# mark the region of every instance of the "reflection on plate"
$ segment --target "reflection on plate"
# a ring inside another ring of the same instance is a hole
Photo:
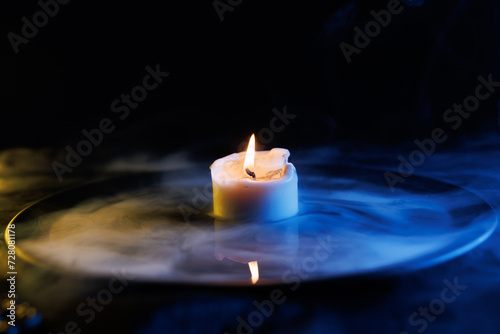
[[[129,175],[72,189],[42,200],[21,212],[12,222],[16,224],[17,247],[27,260],[57,270],[77,272],[91,276],[107,276],[117,271],[135,276],[135,280],[174,283],[226,285],[252,285],[248,262],[257,261],[260,273],[258,284],[277,284],[369,274],[393,274],[433,265],[455,257],[478,245],[490,235],[496,226],[496,216],[488,203],[466,190],[434,180],[413,176],[393,193],[387,186],[381,172],[353,167],[309,166],[299,169],[299,214],[293,218],[277,222],[261,222],[245,223],[216,221],[211,215],[211,181],[208,173],[192,170]]]

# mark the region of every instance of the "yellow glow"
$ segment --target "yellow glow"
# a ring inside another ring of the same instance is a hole
[[[5,241],[8,245],[11,243],[10,240],[16,240],[10,238],[9,230],[14,228],[16,221],[17,217],[34,205],[46,199],[61,193],[66,190],[62,190],[57,192],[43,197],[36,201],[31,203],[15,215],[11,220],[5,229],[4,235]],[[39,266],[44,265],[38,261],[26,254],[19,248],[16,243],[16,255],[28,262]]]
[[[253,261],[248,263],[251,275],[252,284],[256,284],[258,282],[259,278],[259,274],[258,263],[257,261]]]
[[[247,174],[247,169],[252,172],[254,172],[255,149],[255,137],[253,133],[251,137],[252,138],[250,138],[244,162],[243,170],[244,168],[244,173]]]

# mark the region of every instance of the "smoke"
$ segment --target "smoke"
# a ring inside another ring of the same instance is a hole
[[[369,169],[337,166],[329,163],[317,165],[315,155],[330,156],[337,155],[336,148],[319,148],[310,152],[297,152],[295,162],[299,176],[300,211],[298,216],[286,221],[245,223],[216,221],[212,216],[208,164],[188,161],[186,152],[157,160],[146,157],[116,160],[108,166],[108,170],[164,170],[159,172],[127,175],[117,179],[70,190],[35,206],[26,212],[27,221],[20,225],[20,235],[30,235],[20,241],[19,247],[33,258],[64,272],[106,277],[114,271],[123,269],[140,280],[164,282],[249,285],[250,279],[247,262],[260,261],[262,283],[281,283],[283,274],[308,258],[320,246],[333,252],[327,261],[316,264],[311,279],[377,272],[383,269],[410,270],[446,259],[475,245],[490,233],[496,219],[489,205],[472,193],[437,181],[411,176],[394,194],[390,191],[380,171]],[[206,205],[201,206],[195,198],[205,193]],[[364,155],[354,156],[353,159],[371,159],[366,150]]]
[[[299,214],[294,218],[278,222],[255,222],[251,224],[216,221],[212,215],[210,192],[210,161],[192,161],[187,151],[180,151],[171,156],[133,155],[113,160],[103,169],[121,176],[67,190],[32,206],[16,219],[17,248],[36,263],[24,271],[19,291],[41,309],[46,317],[59,316],[66,308],[73,316],[77,304],[101,288],[94,278],[110,280],[117,271],[134,277],[134,282],[186,283],[208,285],[251,285],[248,261],[259,261],[260,284],[291,283],[366,274],[392,274],[428,266],[461,254],[484,240],[496,225],[495,213],[482,197],[497,207],[500,203],[498,196],[500,156],[492,154],[500,140],[497,132],[473,136],[439,149],[392,193],[383,176],[384,170],[397,170],[397,156],[415,148],[410,144],[391,148],[350,142],[339,143],[333,147],[318,147],[308,150],[291,149],[290,161],[296,166],[299,179]],[[486,257],[500,263],[500,251],[481,248],[473,254],[474,263],[466,263],[464,271],[485,265]],[[43,167],[41,172],[32,172],[40,179],[39,188],[57,179]],[[12,164],[30,169],[33,164],[19,161],[37,153],[17,155]],[[30,180],[17,189],[38,189]],[[495,231],[487,244],[498,243],[499,236]]]

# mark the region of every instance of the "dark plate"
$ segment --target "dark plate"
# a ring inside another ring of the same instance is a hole
[[[247,262],[258,261],[260,272],[259,284],[279,284],[351,276],[396,274],[437,264],[462,254],[483,242],[494,231],[497,221],[494,211],[488,203],[469,191],[435,180],[414,176],[410,177],[393,193],[386,184],[382,172],[354,167],[310,166],[298,168],[300,213],[295,217],[284,221],[243,223],[216,221],[211,215],[211,179],[206,170],[190,170],[128,175],[71,189],[44,199],[25,209],[11,221],[16,224],[17,253],[26,260],[52,269],[75,272],[90,276],[108,276],[117,271],[128,273],[140,281],[213,285],[252,285]]]

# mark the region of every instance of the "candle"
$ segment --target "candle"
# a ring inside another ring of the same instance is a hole
[[[255,137],[252,135],[246,152],[235,153],[217,160],[210,166],[212,178],[213,192],[214,215],[219,219],[232,220],[248,220],[271,221],[281,220],[294,216],[298,211],[298,192],[297,187],[298,179],[295,167],[287,161],[290,154],[288,150],[281,148],[274,148],[269,151],[255,151]]]

